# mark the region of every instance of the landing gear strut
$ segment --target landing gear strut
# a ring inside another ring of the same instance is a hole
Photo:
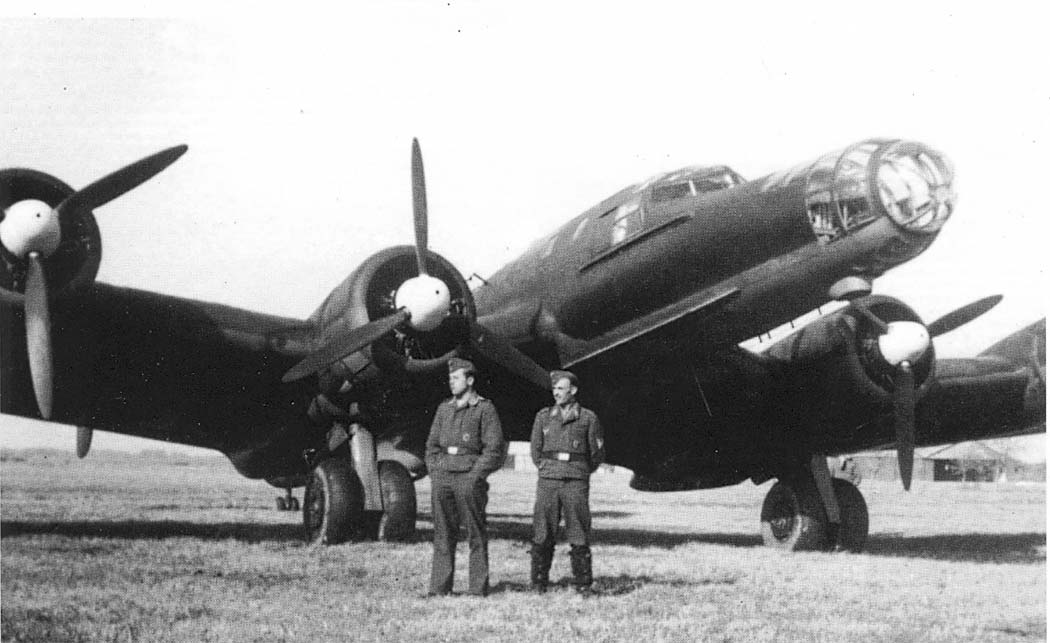
[[[292,487],[286,487],[286,495],[283,497],[276,497],[276,507],[278,511],[298,511],[300,508],[300,504],[297,498],[292,495]]]

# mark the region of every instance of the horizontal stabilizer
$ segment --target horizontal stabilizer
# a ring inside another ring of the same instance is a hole
[[[1018,366],[1038,366],[1045,383],[1045,349],[1046,339],[1045,318],[1044,318],[1008,336],[981,352],[980,356],[991,356],[998,357]]]
[[[939,419],[945,425],[974,426],[980,424],[981,415],[992,416],[995,409],[999,410],[998,415],[1007,419],[999,422],[998,434],[1003,435],[1045,431],[1045,318],[1014,333],[996,343],[973,358],[941,359],[937,362],[937,388],[935,398]]]

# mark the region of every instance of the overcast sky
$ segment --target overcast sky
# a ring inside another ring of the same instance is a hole
[[[412,241],[409,160],[411,138],[419,136],[425,157],[430,211],[430,245],[467,273],[489,274],[541,235],[629,183],[664,170],[692,164],[726,164],[752,179],[872,136],[923,140],[951,157],[957,171],[958,208],[931,250],[876,282],[876,290],[903,298],[928,320],[993,292],[1007,296],[997,310],[936,341],[940,355],[968,355],[1044,314],[1046,307],[1046,159],[1050,106],[1045,3],[1012,3],[1010,12],[982,3],[882,3],[865,5],[785,3],[580,4],[376,3],[373,8],[326,14],[303,2],[297,15],[262,14],[126,19],[0,19],[0,167],[27,166],[52,173],[77,188],[136,159],[177,143],[191,146],[184,158],[146,185],[96,211],[104,248],[99,280],[295,317],[306,317],[358,263],[380,248]],[[55,435],[48,427],[4,417],[0,444],[19,443],[15,435]]]

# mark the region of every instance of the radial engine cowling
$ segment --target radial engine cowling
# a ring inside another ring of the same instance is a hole
[[[883,296],[867,296],[839,311],[818,320],[772,346],[766,354],[783,364],[789,374],[793,415],[827,433],[830,437],[843,435],[877,415],[892,412],[897,371],[907,354],[899,348],[902,343],[915,345],[908,361],[912,372],[916,397],[921,398],[932,380],[935,358],[933,345],[922,321],[916,312],[899,300]],[[886,323],[881,329],[872,316]],[[893,433],[886,433],[887,441],[892,441]]]
[[[364,350],[350,355],[334,365],[330,370],[337,380],[350,379],[356,374],[361,375],[370,363],[383,370],[414,373],[430,373],[446,368],[448,355],[469,338],[468,322],[476,318],[476,309],[469,287],[457,269],[443,257],[431,251],[426,251],[428,275],[444,283],[451,303],[449,314],[435,329],[420,331],[405,328],[380,339]],[[388,248],[369,257],[334,290],[311,318],[322,328],[325,337],[332,337],[389,315],[397,310],[399,289],[418,275],[415,247],[406,245]]]
[[[92,284],[98,272],[102,251],[101,236],[93,213],[85,209],[73,209],[60,220],[60,245],[43,260],[50,298],[57,298],[68,292]],[[16,168],[0,170],[0,220],[13,204],[29,200],[41,201],[54,208],[74,192],[71,187],[55,177],[36,170]],[[27,263],[23,257],[18,257],[0,243],[0,301],[14,305],[22,305],[27,275]]]

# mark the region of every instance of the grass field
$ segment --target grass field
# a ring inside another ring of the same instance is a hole
[[[1046,485],[917,482],[909,494],[888,483],[865,481],[861,486],[869,505],[873,532],[864,554],[785,554],[760,546],[757,513],[769,484],[674,494],[643,494],[627,488],[628,474],[600,473],[592,479],[596,597],[582,599],[569,590],[567,545],[559,546],[552,575],[562,586],[543,597],[527,593],[529,533],[534,480],[530,474],[502,470],[491,478],[490,522],[493,593],[489,598],[423,598],[430,561],[429,484],[420,481],[420,541],[412,544],[363,543],[315,548],[299,542],[299,514],[273,510],[277,489],[241,478],[221,458],[154,457],[98,452],[81,461],[66,455],[8,452],[0,466],[3,641],[157,641],[472,640],[537,641],[1037,641],[1046,639]],[[461,544],[456,590],[465,586],[465,544]]]

